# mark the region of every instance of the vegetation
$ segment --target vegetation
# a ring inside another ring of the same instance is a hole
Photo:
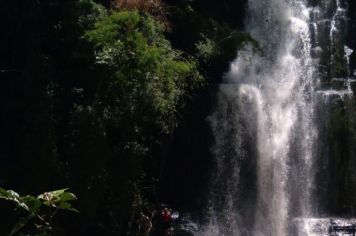
[[[0,186],[26,194],[22,196],[13,191],[0,189],[0,208],[2,217],[0,221],[0,235],[140,235],[138,220],[144,214],[149,215],[157,204],[164,202],[180,207],[200,207],[204,205],[202,194],[206,177],[204,170],[209,168],[209,157],[210,134],[205,120],[212,107],[211,95],[240,48],[248,41],[260,52],[264,51],[249,34],[242,30],[246,0],[149,0],[49,0],[27,1],[13,0],[0,2],[0,26],[4,33],[0,38],[0,117],[1,145]],[[326,145],[339,137],[346,137],[335,142],[329,151],[337,160],[339,177],[351,182],[355,177],[351,172],[351,160],[344,157],[356,153],[354,149],[342,152],[337,150],[346,149],[344,140],[355,136],[355,116],[338,107],[326,123],[328,130],[325,140]],[[347,72],[343,53],[343,45],[339,43],[325,52],[321,65],[330,65],[327,53],[335,53],[335,68],[324,73],[328,76],[344,76]],[[36,196],[28,194],[44,192],[50,189],[59,189],[67,185],[73,193],[66,189],[49,192]],[[74,209],[70,204],[78,196]],[[350,197],[349,204],[356,204]],[[351,17],[356,11],[350,11]]]
[[[8,200],[14,203],[17,209],[23,210],[25,213],[18,221],[11,231],[9,235],[18,235],[19,232],[22,235],[34,235],[41,236],[49,235],[53,230],[52,223],[55,216],[58,210],[64,210],[73,211],[78,213],[77,209],[72,208],[70,201],[76,200],[76,196],[65,189],[48,192],[41,194],[36,197],[30,195],[24,196],[19,196],[19,194],[11,190],[5,190],[0,187],[0,199]]]
[[[56,210],[74,210],[68,201],[76,198],[65,190],[51,192],[36,197],[30,195],[20,196],[14,192],[1,189],[1,198],[13,201],[19,210],[14,212],[6,201],[0,201],[0,207],[5,217],[0,222],[0,235],[21,234],[31,235],[51,232],[55,235],[112,235],[137,234],[137,219],[142,212],[149,212],[158,203],[172,201],[167,194],[167,165],[173,164],[170,153],[175,152],[169,144],[174,140],[187,140],[177,133],[185,133],[194,122],[202,123],[200,119],[187,117],[205,117],[208,112],[205,94],[227,68],[229,61],[234,58],[238,47],[246,40],[252,40],[249,36],[236,30],[241,21],[232,24],[236,12],[227,14],[226,22],[215,14],[210,2],[183,1],[177,4],[170,1],[80,0],[16,1],[0,2],[1,27],[6,34],[0,37],[0,74],[1,78],[0,95],[2,141],[0,175],[0,186],[27,194],[68,186],[78,197],[76,208],[81,214],[66,214]],[[219,6],[233,4],[232,1],[222,1]],[[53,212],[58,216],[52,223]],[[193,161],[192,155],[183,157]],[[219,65],[213,66],[216,61]]]

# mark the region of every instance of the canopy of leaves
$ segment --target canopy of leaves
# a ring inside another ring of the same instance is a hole
[[[101,99],[111,106],[104,110],[105,119],[114,120],[120,122],[135,121],[136,130],[155,127],[161,132],[170,132],[176,125],[176,116],[179,109],[179,105],[187,90],[195,87],[201,82],[201,78],[197,71],[197,66],[195,61],[189,58],[184,58],[179,51],[174,50],[164,36],[164,26],[147,15],[134,11],[121,11],[113,14],[96,23],[95,28],[87,33],[85,38],[96,47],[96,63],[107,76],[103,93]],[[135,128],[130,125],[125,127]]]

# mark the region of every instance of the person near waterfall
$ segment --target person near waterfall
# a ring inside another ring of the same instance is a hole
[[[170,231],[172,223],[172,216],[171,212],[168,208],[164,208],[161,213],[162,226],[163,230],[163,235],[170,235]]]

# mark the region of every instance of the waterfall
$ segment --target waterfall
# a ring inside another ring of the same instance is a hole
[[[259,49],[247,43],[237,56],[219,88],[215,112],[209,118],[215,138],[215,144],[212,151],[216,159],[215,168],[212,175],[207,222],[198,234],[204,236],[233,236],[246,235],[281,236],[292,235],[292,229],[296,219],[306,219],[316,215],[316,210],[314,194],[315,188],[316,145],[318,138],[318,130],[315,121],[317,107],[320,97],[328,96],[333,93],[342,94],[342,91],[322,88],[323,80],[332,81],[332,72],[324,71],[323,63],[331,67],[338,57],[332,48],[338,47],[346,10],[341,0],[328,0],[318,1],[318,5],[312,5],[306,0],[248,0],[246,29],[259,44]],[[345,60],[349,68],[349,58],[353,51],[346,46],[343,46]],[[327,64],[322,60],[328,55]],[[350,85],[347,91],[351,93]]]

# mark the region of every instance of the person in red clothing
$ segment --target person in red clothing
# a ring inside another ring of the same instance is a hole
[[[172,215],[168,208],[164,208],[161,213],[161,218],[163,225],[163,234],[166,235],[170,235],[170,231],[172,220]]]
[[[152,229],[150,235],[151,236],[167,236],[172,235],[172,228],[173,222],[175,219],[175,215],[177,214],[172,214],[172,210],[170,210],[166,205],[160,204],[162,205],[158,206],[152,215],[151,219],[152,221]]]
[[[161,215],[163,222],[170,222],[172,219],[171,212],[167,209],[169,208],[164,208],[161,213]]]

